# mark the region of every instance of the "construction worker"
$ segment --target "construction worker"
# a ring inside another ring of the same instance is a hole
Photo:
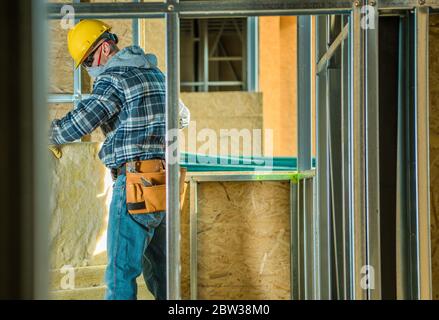
[[[49,136],[51,148],[57,158],[62,156],[59,145],[77,140],[100,127],[106,137],[99,154],[100,159],[112,172],[114,180],[113,193],[109,216],[107,243],[108,263],[105,276],[107,289],[105,299],[136,299],[137,293],[136,279],[142,272],[148,288],[156,299],[166,299],[166,238],[165,211],[146,214],[129,214],[126,202],[126,173],[132,163],[141,168],[164,163],[166,142],[165,135],[165,76],[157,66],[157,57],[152,54],[146,54],[139,46],[130,46],[121,50],[117,47],[118,39],[111,31],[111,27],[100,20],[82,20],[68,32],[68,48],[77,68],[83,66],[94,80],[93,91],[89,98],[83,100],[63,118],[54,120],[51,125]],[[189,112],[180,100],[180,129],[189,124]]]

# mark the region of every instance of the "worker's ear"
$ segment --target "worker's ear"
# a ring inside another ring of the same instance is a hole
[[[111,53],[111,46],[108,42],[104,42],[103,44],[103,48],[102,52],[107,58]]]

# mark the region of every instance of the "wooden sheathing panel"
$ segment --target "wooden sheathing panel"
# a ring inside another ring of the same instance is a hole
[[[290,205],[289,182],[254,181],[256,182],[199,182],[198,195],[198,299],[290,299]],[[183,298],[189,298],[189,208],[187,199],[182,215],[182,288]]]

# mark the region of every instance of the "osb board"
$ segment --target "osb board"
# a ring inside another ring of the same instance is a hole
[[[435,15],[430,15],[430,39],[429,43],[430,49],[429,56],[430,70],[429,74],[430,88],[430,194],[431,232],[432,269],[433,299],[439,299],[439,17]]]
[[[194,93],[184,92],[179,96],[189,109],[191,114],[191,122],[189,128],[183,130],[183,134],[180,145],[182,151],[201,154],[220,155],[243,155],[243,138],[234,140],[230,139],[230,134],[220,130],[226,130],[237,129],[238,131],[245,130],[251,134],[251,147],[254,147],[255,152],[260,150],[260,154],[253,154],[258,157],[263,154],[263,137],[259,140],[253,138],[253,129],[262,129],[263,125],[262,112],[262,96],[260,93],[240,92],[210,92],[204,93],[200,92]],[[207,147],[209,138],[203,134],[205,128],[213,130],[214,136],[212,136],[212,146],[217,145],[209,150]],[[225,152],[220,149],[221,143],[228,146],[228,150]],[[237,150],[237,152],[232,152],[232,150]]]
[[[50,195],[51,222],[50,227],[50,251],[51,255],[50,268],[55,269],[60,268],[64,265],[83,266],[88,265],[93,256],[98,238],[104,233],[106,226],[105,218],[107,213],[108,189],[105,183],[106,170],[98,158],[99,143],[74,143],[62,146],[63,157],[58,160],[51,156],[52,168],[51,180],[52,184]]]
[[[289,211],[289,182],[204,182],[199,184],[198,197],[198,299],[290,299],[290,253],[289,240],[290,236]],[[189,207],[185,206],[182,216],[182,281],[182,290],[183,298],[189,298],[189,287],[188,242],[189,234],[188,223]]]

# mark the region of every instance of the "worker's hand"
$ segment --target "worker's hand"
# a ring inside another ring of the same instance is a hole
[[[48,147],[49,149],[57,159],[60,159],[62,157],[62,153],[58,146],[53,145],[49,145]]]

